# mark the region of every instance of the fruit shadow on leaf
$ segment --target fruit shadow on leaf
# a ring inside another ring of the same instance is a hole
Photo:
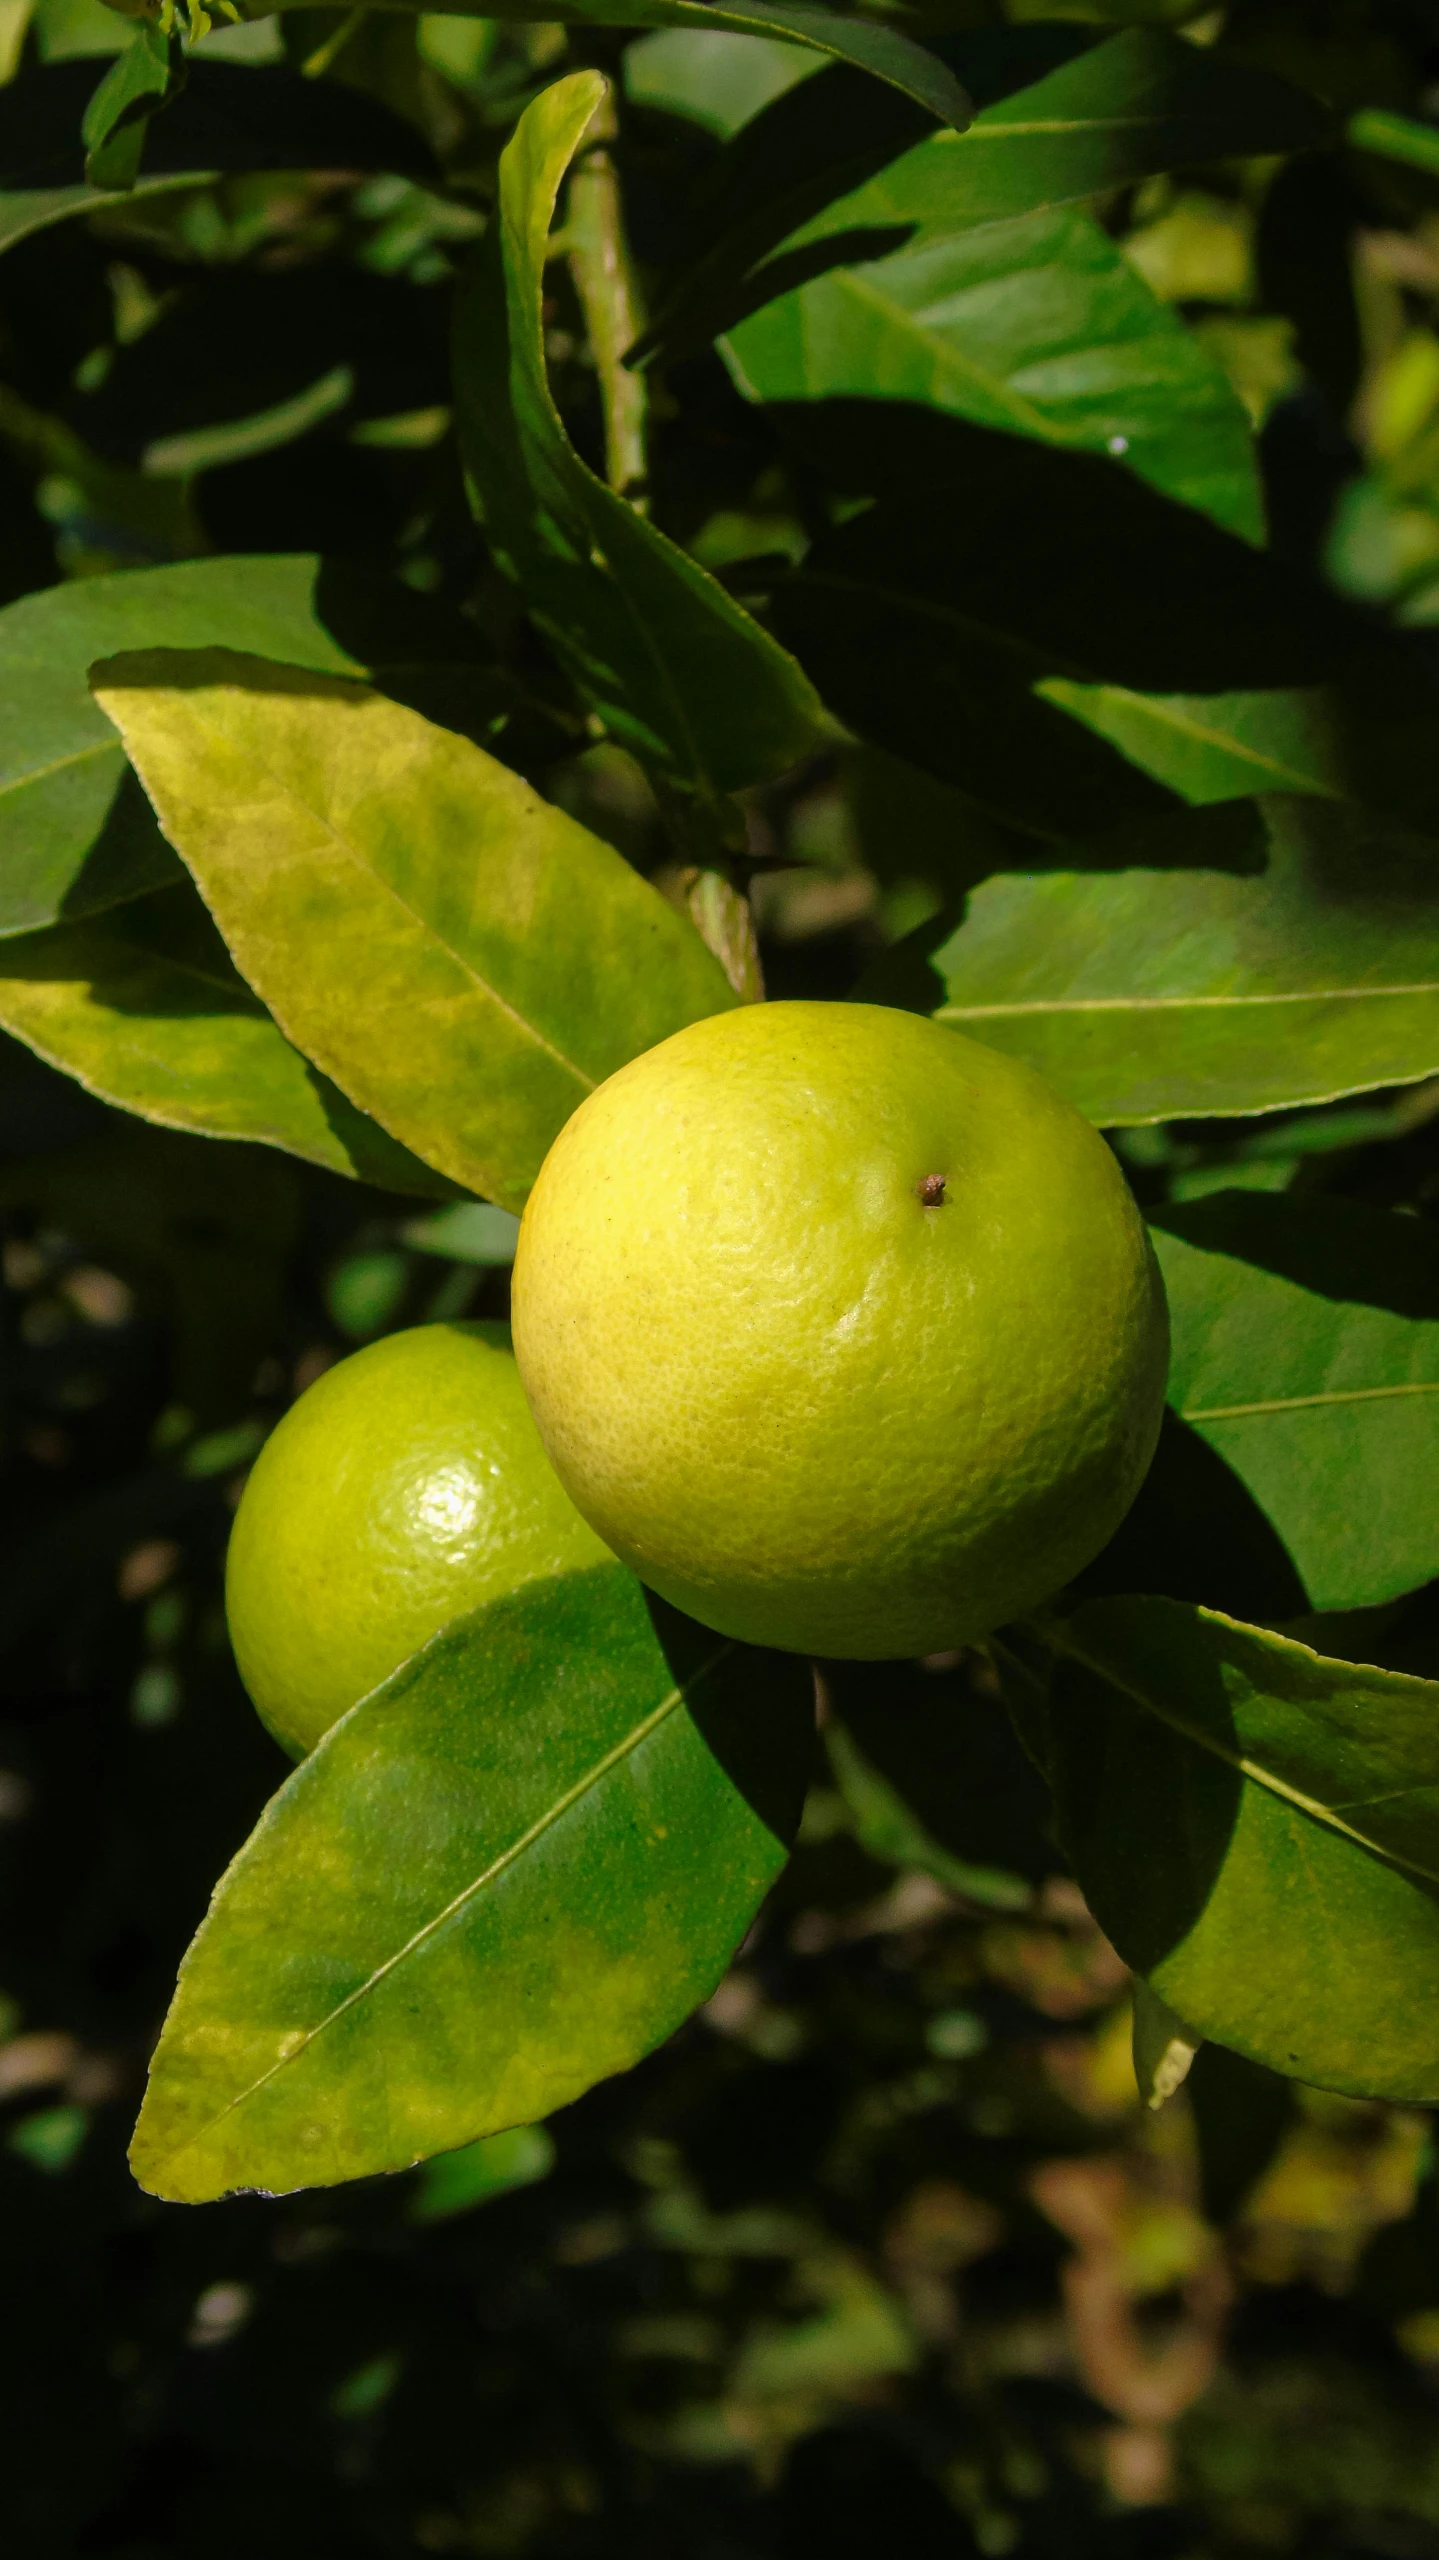
[[[1062,1839],[1094,1915],[1131,1969],[1149,1976],[1190,1934],[1202,1917],[1230,1849],[1246,1782],[1237,1763],[1244,1755],[1216,1661],[1194,1671],[1208,1683],[1204,1731],[1213,1748],[1198,1749],[1085,1665],[1064,1661],[1057,1671],[1050,1711],[1051,1756]]]
[[[1236,1190],[1216,1193],[1192,1205],[1168,1206],[1154,1213],[1153,1223],[1201,1249],[1229,1255],[1335,1302],[1366,1305],[1415,1320],[1432,1321],[1439,1298],[1439,1238],[1425,1222],[1330,1199],[1306,1201]]]
[[[834,1711],[868,1762],[942,1851],[967,1867],[1004,1870],[1033,1884],[1055,1869],[1047,1791],[1022,1748],[1000,1701],[978,1691],[965,1660],[936,1670],[917,1662],[825,1662],[824,1679]]]
[[[1070,1587],[1067,1604],[1130,1593],[1160,1593],[1261,1623],[1279,1623],[1309,1606],[1300,1577],[1277,1531],[1240,1478],[1198,1432],[1166,1407],[1154,1460],[1136,1501],[1108,1544]]]
[[[777,1840],[789,1847],[797,1832],[811,1772],[814,1744],[813,1677],[800,1657],[727,1643],[647,1590],[643,1596],[657,1640],[685,1702],[690,1719],[733,1786]]]

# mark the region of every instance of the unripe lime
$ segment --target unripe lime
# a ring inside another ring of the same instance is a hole
[[[545,1160],[522,1222],[514,1279],[515,1352],[538,1425],[557,1472],[596,1532],[655,1590],[720,1632],[789,1649],[866,1657],[921,1654],[964,1644],[1054,1591],[1102,1546],[1135,1496],[1157,1438],[1167,1363],[1166,1306],[1146,1232],[1110,1149],[1074,1109],[1024,1064],[910,1013],[856,1004],[775,1002],[696,1022],[617,1072],[574,1113]]]
[[[328,1370],[288,1411],[256,1460],[236,1515],[227,1561],[226,1606],[238,1669],[261,1716],[282,1745],[298,1757],[309,1751],[333,1722],[452,1619],[530,1580],[610,1561],[553,1474],[528,1409],[504,1326],[449,1323],[402,1331],[362,1350]]]

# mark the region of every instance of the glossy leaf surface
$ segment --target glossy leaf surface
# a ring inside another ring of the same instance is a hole
[[[296,555],[209,559],[70,582],[26,597],[0,611],[0,819],[6,855],[0,873],[0,936],[91,914],[182,876],[132,778],[114,730],[90,694],[86,672],[93,661],[132,646],[196,647],[221,642],[322,672],[413,678],[415,661],[478,651],[464,626],[378,579]],[[476,699],[485,678],[476,670]]]
[[[352,1103],[287,1041],[264,1006],[239,976],[189,882],[183,881],[105,916],[13,938],[0,945],[0,1025],[100,1098],[163,1126],[270,1144],[338,1172],[402,1192],[432,1193],[447,1186]]]
[[[657,336],[669,339],[729,327],[796,281],[790,269],[813,243],[890,232],[893,248],[1078,200],[1158,172],[1227,156],[1321,145],[1332,129],[1324,108],[1288,83],[1213,56],[1159,29],[1135,26],[1055,64],[1066,30],[1038,27],[984,30],[948,39],[944,50],[980,107],[965,132],[933,134],[916,109],[894,96],[879,106],[851,72],[836,68],[770,105],[730,144],[703,190],[696,213],[697,252],[664,290]]]
[[[1099,225],[1081,211],[1056,209],[928,238],[921,245],[821,275],[747,319],[722,342],[735,380],[746,396],[766,404],[861,398],[905,402],[1065,447],[1120,457],[1141,478],[1249,539],[1260,538],[1263,519],[1247,416],[1226,377],[1173,311],[1160,304]]]
[[[652,1606],[628,1572],[612,1567],[532,1588],[450,1628],[338,1723],[280,1792],[226,1876],[184,1966],[131,2152],[137,2176],[151,2192],[192,2202],[248,2186],[277,2191],[386,2171],[546,2114],[651,2049],[712,1989],[785,1857],[800,1812],[813,1729],[809,1674],[797,1660],[747,1651]]]
[[[1195,870],[996,876],[971,894],[964,923],[943,941],[930,926],[891,954],[866,981],[866,993],[923,1010],[1033,1063],[1098,1124],[1123,1125],[1190,1115],[1256,1114],[1439,1072],[1439,883],[1432,851],[1337,803],[1291,799],[1267,802],[1268,860],[1259,874]]]
[[[548,88],[527,110],[501,160],[499,213],[459,301],[456,326],[456,379],[462,449],[491,543],[556,652],[615,737],[724,832],[719,796],[796,762],[816,733],[819,705],[800,669],[714,580],[592,473],[572,448],[549,392],[542,329],[544,270],[551,219],[561,182],[606,89],[600,75],[581,72]]]
[[[1284,2074],[1322,2087],[1425,2103],[1439,2095],[1439,2047],[1429,1994],[1439,1953],[1439,1684],[1318,1656],[1302,1644],[1172,1600],[1122,1599],[1092,1603],[1052,1631],[1063,1658],[1049,1717],[1051,1765],[1064,1844],[1095,1916],[1120,1952],[1192,2029]]]
[[[1168,1293],[1173,1328],[1169,1402],[1239,1476],[1283,1537],[1316,1610],[1345,1610],[1378,1604],[1439,1574],[1439,1242],[1426,1222],[1334,1201],[1295,1201],[1238,1191],[1162,1213],[1153,1233]]]
[[[218,650],[144,653],[105,662],[95,673],[97,699],[116,724],[166,833],[192,872],[240,968],[289,1036],[353,1101],[440,1171],[510,1208],[519,1208],[554,1136],[584,1096],[616,1067],[683,1024],[736,1001],[722,971],[691,926],[609,848],[478,747],[365,687]]]

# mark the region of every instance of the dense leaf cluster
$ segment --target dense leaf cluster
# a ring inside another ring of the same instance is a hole
[[[675,1624],[621,1571],[576,1579],[459,1624],[360,1705],[271,1799],[186,1964],[159,2051],[135,2165],[147,2186],[200,2201],[447,2157],[422,2182],[339,2207],[337,2259],[538,2180],[495,2243],[502,2298],[533,2309],[537,2372],[572,2322],[667,2379],[597,2413],[576,2381],[575,2450],[462,2466],[387,2455],[377,2413],[436,2360],[426,2260],[295,2431],[254,2422],[316,2492],[309,2548],[631,2551],[653,2513],[683,2517],[665,2465],[779,2461],[841,2407],[957,2372],[951,2280],[970,2263],[1033,2290],[1066,2239],[1072,2350],[1117,2442],[1079,2454],[1061,2416],[1010,2392],[1025,2372],[1013,2299],[977,2311],[979,2448],[927,2419],[912,2547],[1048,2548],[1079,2460],[1139,2505],[1171,2493],[1170,2454],[1145,2453],[1212,2374],[1228,2282],[1197,2215],[1249,2203],[1246,2273],[1344,2284],[1367,2229],[1409,2230],[1361,2293],[1424,2354],[1433,2188],[1417,2185],[1419,2118],[1439,2098],[1429,1988],[1439,1879],[1439,140],[1433,41],[1418,13],[1253,1],[1192,21],[577,4],[563,21],[296,9],[216,25],[38,0],[0,87],[0,1104],[19,1160],[3,1174],[21,1345],[5,1635],[47,1715],[81,1697],[132,1724],[122,1758],[184,1852],[161,1881],[154,1807],[125,1813],[57,1957],[28,1883],[0,2089],[59,2093],[16,2125],[7,2176],[68,2179],[94,2110],[131,2096],[183,1935],[279,1772],[237,1736],[214,1562],[241,1473],[287,1395],[338,1345],[424,1315],[503,1311],[508,1217],[575,1103],[620,1063],[697,1017],[776,992],[915,1007],[1039,1065],[1115,1142],[1152,1224],[1174,1312],[1170,1410],[1130,1519],[1043,1624],[1005,1632],[982,1661],[807,1676]],[[1285,2258],[1284,2179],[1307,2143],[1384,2156],[1339,2275]],[[225,2342],[332,2226],[228,2207],[235,2275],[206,2267],[190,2353]],[[51,2478],[28,2493],[29,2529],[120,2552],[183,2549],[212,2530],[180,2506],[153,2539],[103,2449],[72,2500]],[[162,2348],[126,2329],[121,2282],[96,2309],[136,2443],[174,2390],[175,2320]],[[1143,2093],[1194,2097],[1143,2128],[1105,2026],[1047,2051],[1033,2016],[1080,2017],[1133,1976]],[[766,1895],[768,1920],[697,2026],[548,2137],[537,2120],[638,2061],[717,1984]],[[1123,2328],[1146,2298],[1175,2296],[1181,2385]],[[793,2163],[732,2182],[729,2147],[815,2119]],[[749,2532],[843,2515],[817,2452],[790,2503]],[[800,1984],[794,1969],[898,1934],[901,1962]],[[1397,2420],[1387,2504],[1439,2513]],[[1230,2496],[1237,2457],[1195,2423],[1189,2478]],[[343,2483],[379,2465],[382,2507],[358,2524]],[[1092,1968],[1067,2011],[1045,1963]],[[95,2227],[126,2227],[104,2168]]]

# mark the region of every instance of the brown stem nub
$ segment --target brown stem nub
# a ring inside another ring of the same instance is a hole
[[[923,1177],[918,1187],[919,1196],[922,1204],[927,1207],[936,1207],[944,1204],[946,1199],[946,1177],[941,1174],[930,1174]]]

